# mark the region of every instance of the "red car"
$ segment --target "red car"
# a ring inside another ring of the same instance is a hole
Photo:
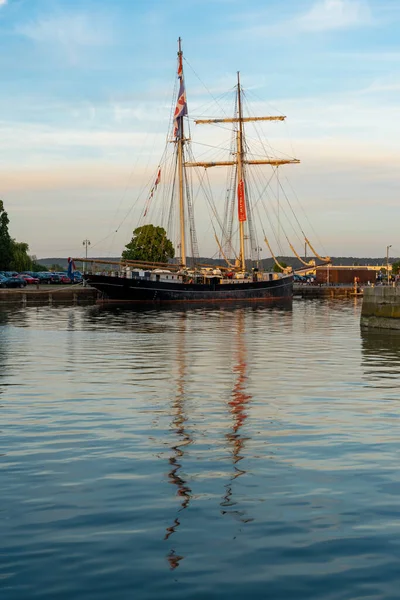
[[[72,283],[70,278],[66,275],[61,275],[61,274],[59,275],[60,279],[60,283],[67,284]]]
[[[27,284],[37,284],[41,281],[39,279],[26,274],[20,274],[15,277],[17,277],[25,280]]]

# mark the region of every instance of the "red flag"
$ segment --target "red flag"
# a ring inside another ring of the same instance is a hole
[[[243,222],[247,220],[246,213],[245,196],[244,183],[241,179],[238,185],[238,217],[240,222]]]
[[[145,217],[147,214],[150,204],[150,202],[157,188],[157,187],[161,180],[161,168],[159,168],[155,182],[151,190],[146,204],[145,211],[143,216]]]
[[[181,78],[183,75],[182,55],[183,54],[179,54],[178,59],[178,67],[177,72],[178,78]]]

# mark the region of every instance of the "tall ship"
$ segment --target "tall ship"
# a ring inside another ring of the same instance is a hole
[[[296,158],[270,156],[261,138],[258,143],[258,155],[251,152],[245,127],[267,121],[283,121],[285,116],[253,116],[244,114],[244,93],[238,72],[234,92],[233,115],[209,119],[194,119],[195,125],[213,125],[229,131],[229,146],[223,160],[196,160],[193,153],[185,85],[181,39],[178,44],[176,99],[172,106],[170,127],[166,147],[172,148],[169,168],[161,161],[139,222],[145,224],[165,171],[170,177],[170,183],[164,183],[164,197],[167,207],[154,215],[154,221],[164,219],[166,233],[174,239],[174,258],[168,261],[160,261],[156,255],[149,260],[123,258],[108,271],[91,268],[85,275],[86,282],[101,292],[104,302],[156,304],[201,302],[269,302],[277,300],[291,301],[293,292],[293,274],[291,269],[280,264],[265,233],[261,209],[266,188],[261,180],[250,185],[252,169],[262,169],[264,178],[268,166],[277,172],[279,166],[300,163]],[[203,222],[207,211],[213,220],[212,231],[220,263],[207,266],[199,257],[196,223],[199,213]],[[211,196],[212,192],[207,171],[224,166],[228,171],[223,216],[219,213]],[[279,268],[272,271],[264,271],[260,266],[261,243],[266,245]],[[206,199],[203,206],[194,191],[193,172],[198,173],[198,179],[204,190]],[[147,235],[157,234],[156,227],[151,225]]]

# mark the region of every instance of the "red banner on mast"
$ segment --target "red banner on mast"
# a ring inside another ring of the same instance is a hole
[[[238,185],[238,217],[240,222],[243,222],[247,220],[246,213],[245,196],[244,183],[241,179]]]

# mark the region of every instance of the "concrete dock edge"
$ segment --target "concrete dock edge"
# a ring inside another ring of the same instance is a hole
[[[400,287],[380,286],[372,288],[364,288],[364,294],[361,315],[361,325],[367,327],[389,329],[400,329]]]

